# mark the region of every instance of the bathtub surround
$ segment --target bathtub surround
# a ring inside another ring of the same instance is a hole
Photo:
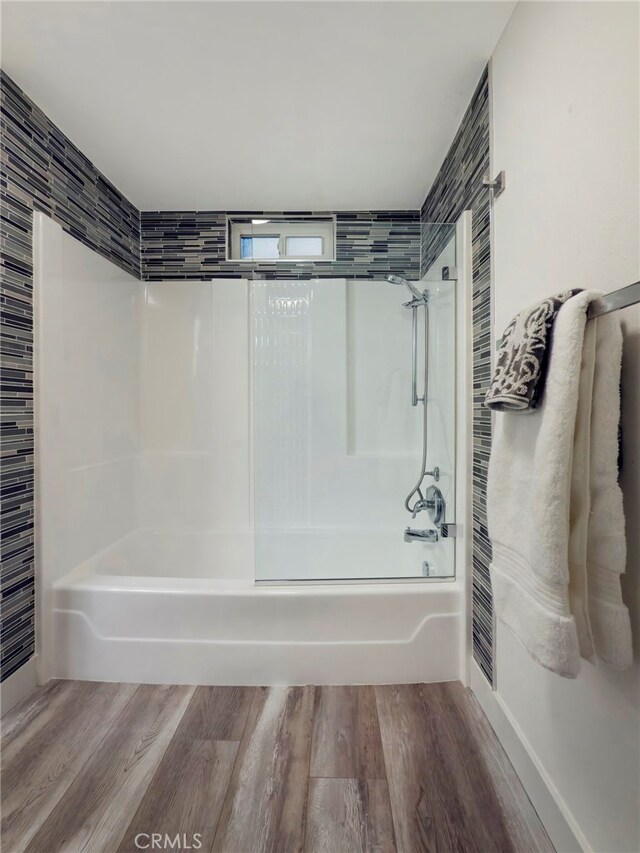
[[[2,627],[1,680],[8,678],[32,656],[34,649],[34,446],[33,369],[33,294],[32,212],[39,209],[54,219],[73,237],[135,277],[139,279],[139,213],[6,74],[0,70],[2,179],[0,197],[2,210],[1,251],[2,273],[2,435],[3,457],[2,480]]]
[[[473,328],[473,594],[472,609],[473,656],[489,680],[493,681],[493,611],[489,567],[491,560],[491,545],[487,531],[486,508],[487,472],[491,441],[491,414],[482,404],[491,379],[491,305],[490,190],[482,185],[482,177],[489,168],[489,70],[485,70],[449,151],[421,210],[423,227],[429,222],[454,222],[467,210],[472,210]],[[422,270],[427,269],[440,250],[441,239],[434,231],[422,237]]]
[[[40,513],[38,604],[41,644],[40,673],[55,677],[204,684],[333,683],[452,680],[459,673],[463,583],[299,585],[287,588],[255,587],[253,579],[323,579],[422,576],[422,560],[445,575],[453,574],[452,538],[434,555],[426,545],[402,546],[403,498],[420,459],[420,412],[409,407],[409,317],[398,290],[383,282],[328,280],[321,282],[249,282],[245,279],[141,283],[75,241],[46,216],[36,214],[36,291],[40,307],[38,330]],[[297,340],[310,347],[290,311],[308,296],[312,306],[314,365],[307,376],[300,368]],[[441,351],[450,352],[453,335],[449,285],[431,301]],[[252,478],[249,397],[251,339],[255,337],[254,456],[257,477]],[[313,458],[298,450],[297,425],[305,437],[304,400],[313,414]],[[450,356],[439,368],[431,392],[435,401],[452,385]],[[444,398],[431,436],[438,441],[453,433]],[[451,500],[453,460],[442,450],[440,487]],[[365,504],[357,497],[374,482],[385,482]],[[287,376],[293,368],[301,394],[292,393]],[[275,365],[275,384],[260,371]],[[271,299],[275,323],[264,320]],[[288,441],[282,422],[294,422]],[[384,341],[375,332],[387,325]]]
[[[34,214],[34,295],[36,311],[35,368],[38,384],[36,419],[36,456],[38,460],[38,500],[36,570],[39,655],[39,675],[51,677],[52,635],[52,600],[54,584],[79,564],[131,533],[135,526],[140,422],[138,409],[140,380],[139,361],[139,323],[142,288],[138,280],[65,233],[60,226],[42,213]]]
[[[336,261],[297,263],[238,262],[226,260],[226,243],[227,215],[269,217],[301,217],[304,211],[228,211],[211,211],[141,212],[141,250],[142,278],[147,281],[178,279],[182,280],[232,277],[278,279],[340,278],[382,279],[391,273],[415,280],[420,276],[420,216],[417,210],[314,212],[314,216],[336,216]]]

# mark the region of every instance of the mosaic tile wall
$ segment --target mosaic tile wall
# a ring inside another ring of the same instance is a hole
[[[226,212],[142,212],[141,217],[141,254],[143,279],[148,280],[257,276],[270,279],[324,277],[380,278],[392,273],[411,278],[419,278],[420,250],[420,211],[374,211],[340,212],[336,213],[336,262],[250,264],[225,261]],[[228,212],[266,218],[284,214],[273,211]],[[301,212],[283,212],[289,216],[301,215]]]
[[[491,440],[491,414],[482,404],[490,380],[491,358],[490,191],[482,185],[482,177],[489,168],[489,97],[488,74],[485,70],[454,140],[422,208],[421,222],[455,222],[466,209],[472,209],[473,297],[473,612],[473,656],[489,681],[493,683],[493,611],[489,567],[491,559],[491,544],[488,536],[486,514],[487,474]],[[429,231],[435,240],[424,238],[422,248],[422,269],[426,269],[438,252],[437,232]]]
[[[0,680],[4,680],[32,656],[34,649],[34,426],[33,403],[33,308],[32,209],[46,212],[74,237],[139,278],[139,213],[19,88],[7,75],[0,71],[1,117],[0,242],[1,270],[0,302],[2,343],[0,362],[2,393],[2,485],[1,489],[2,553],[0,576],[2,623],[0,630]]]

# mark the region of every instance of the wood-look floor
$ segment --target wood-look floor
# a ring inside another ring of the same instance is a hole
[[[132,853],[141,849],[292,853],[370,853],[430,851],[465,853],[546,853],[552,846],[515,773],[474,697],[458,683],[361,687],[184,687],[55,681],[31,696],[2,720],[2,853]]]

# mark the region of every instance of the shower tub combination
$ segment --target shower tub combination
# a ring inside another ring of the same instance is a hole
[[[35,217],[37,331],[38,601],[40,677],[167,683],[230,684],[362,683],[446,680],[462,677],[466,650],[466,550],[464,460],[467,438],[456,424],[455,387],[466,381],[465,358],[456,359],[456,327],[463,316],[461,247],[468,224],[434,227],[434,263],[404,307],[403,291],[384,282],[332,279],[301,281],[226,280],[140,283],[76,241],[41,213]],[[441,269],[457,270],[458,282],[442,280]],[[409,496],[421,468],[428,472]],[[427,385],[427,405],[415,399]]]

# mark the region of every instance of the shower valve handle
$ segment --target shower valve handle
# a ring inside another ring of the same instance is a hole
[[[414,506],[412,513],[412,518],[415,519],[418,513],[426,509],[433,509],[436,503],[432,500],[418,500]]]

